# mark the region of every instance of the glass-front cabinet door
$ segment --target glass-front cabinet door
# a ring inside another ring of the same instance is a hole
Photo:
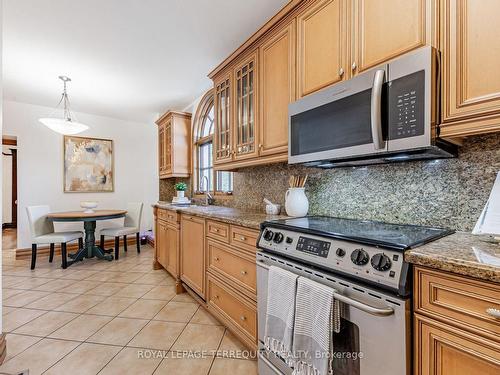
[[[165,124],[164,135],[164,157],[165,159],[164,164],[164,168],[165,174],[169,174],[172,173],[172,121],[171,119]]]
[[[257,155],[256,138],[256,92],[257,70],[256,66],[257,56],[257,51],[234,69],[234,82],[235,86],[234,109],[234,143],[235,159],[253,157]]]
[[[214,160],[214,164],[221,164],[232,160],[231,135],[231,127],[232,123],[231,118],[231,74],[228,73],[215,82],[215,102],[214,100],[215,118],[214,145],[215,145]]]
[[[165,153],[164,155],[165,147],[165,128],[163,124],[158,126],[158,145],[159,167],[159,176],[161,177],[166,174],[165,173]]]

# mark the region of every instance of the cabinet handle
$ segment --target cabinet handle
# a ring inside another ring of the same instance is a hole
[[[241,316],[240,319],[241,321],[245,321],[247,318],[245,316]]]
[[[353,71],[356,70],[357,66],[356,62],[353,62],[351,67]]]
[[[500,319],[500,310],[495,308],[490,308],[486,309],[487,314],[493,317],[493,318]]]
[[[214,259],[215,261],[219,261],[221,259],[219,257],[215,257]]]
[[[263,145],[261,144],[259,144],[258,147],[260,149],[262,149]]]
[[[240,239],[241,241],[245,241],[248,239],[244,236],[241,236]]]
[[[243,270],[241,272],[242,275],[247,275],[247,271]]]
[[[214,228],[214,232],[218,233],[219,231],[219,229],[218,228]]]
[[[219,299],[219,296],[218,295],[214,295],[214,299]]]
[[[344,74],[344,70],[345,69],[341,68],[339,70],[339,76],[341,76],[341,78]]]

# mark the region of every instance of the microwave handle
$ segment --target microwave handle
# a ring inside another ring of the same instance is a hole
[[[382,90],[385,77],[385,70],[378,70],[375,72],[372,89],[371,104],[371,129],[374,147],[375,147],[375,150],[380,150],[385,148],[385,143],[383,139],[382,128]]]

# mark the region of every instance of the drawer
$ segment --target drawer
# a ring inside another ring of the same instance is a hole
[[[236,251],[223,245],[220,245],[214,241],[208,240],[209,264],[209,270],[227,278],[230,284],[240,289],[251,298],[256,299],[256,268],[255,257],[248,254],[248,253],[237,250]]]
[[[491,308],[500,309],[500,285],[484,282],[469,278],[423,268],[415,267],[415,312],[423,314],[492,339],[500,343],[500,319],[494,317],[486,311]]]
[[[157,212],[157,217],[159,220],[163,220],[166,221],[167,219],[167,210],[165,209],[158,209]]]
[[[257,322],[257,315],[255,302],[249,300],[232,289],[209,274],[208,277],[208,300],[209,308],[212,307],[221,315],[227,319],[247,336],[251,339],[252,342],[256,342]]]
[[[216,239],[224,242],[229,243],[229,225],[224,223],[214,221],[210,220],[207,220],[207,237]]]
[[[165,209],[158,209],[158,211],[157,215],[159,220],[163,220],[168,222],[172,224],[178,224],[179,222],[180,216],[177,212]]]
[[[248,250],[254,253],[256,252],[256,245],[259,232],[241,227],[237,226],[230,226],[230,243],[235,246],[239,247],[243,249]]]

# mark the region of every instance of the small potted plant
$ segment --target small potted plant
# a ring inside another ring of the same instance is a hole
[[[180,198],[184,198],[185,196],[185,192],[187,189],[187,184],[183,182],[179,182],[175,184],[174,187],[177,193],[177,197]]]

